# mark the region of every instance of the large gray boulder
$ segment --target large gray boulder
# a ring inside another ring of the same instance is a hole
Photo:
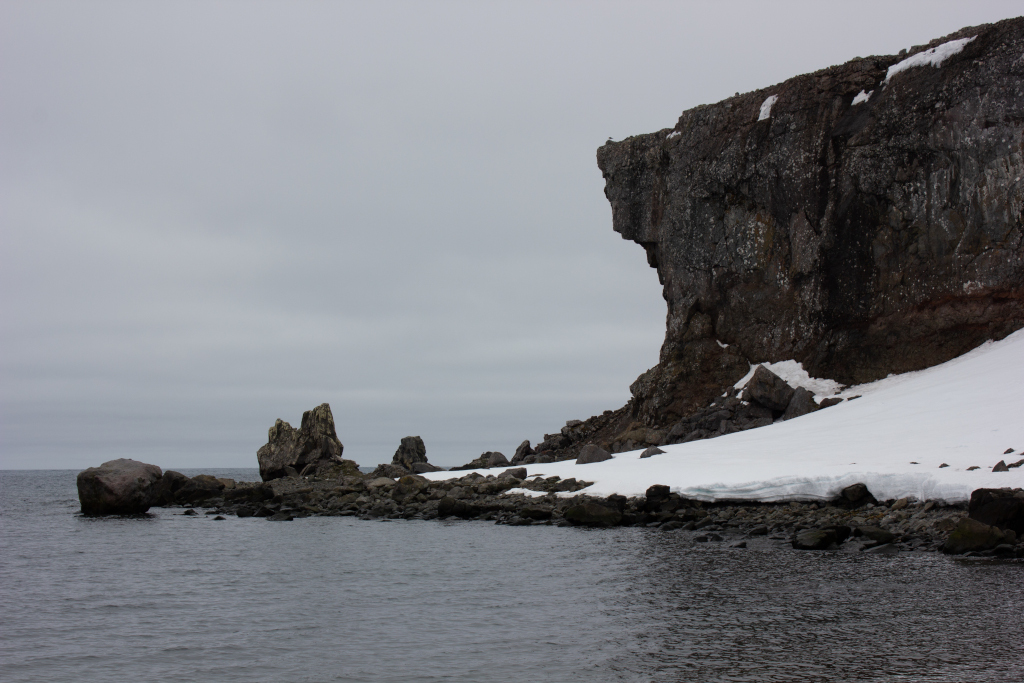
[[[991,550],[1004,543],[1013,543],[1016,539],[1016,535],[1012,530],[1004,531],[995,526],[988,525],[969,517],[961,520],[957,527],[953,530],[940,550],[947,554],[959,554],[967,552]]]
[[[296,430],[287,422],[278,419],[268,433],[268,442],[257,451],[261,478],[266,481],[288,476],[287,467],[299,472],[314,474],[320,471],[347,471],[345,464],[349,462],[342,459],[343,446],[336,435],[334,420],[329,405],[325,403],[312,410],[304,412],[300,428]],[[315,465],[312,471],[307,470],[308,465]]]
[[[748,382],[743,392],[743,400],[754,401],[765,407],[775,411],[785,411],[794,395],[794,389],[782,379],[762,365],[758,365],[752,377]]]
[[[969,505],[969,517],[982,523],[1000,528],[1013,530],[1018,536],[1024,536],[1024,490],[1004,488],[1005,489],[977,489],[972,492]]]
[[[607,451],[593,444],[588,444],[582,448],[576,460],[576,464],[587,464],[600,462],[612,459],[612,455]]]
[[[87,515],[130,514],[145,513],[151,506],[163,473],[159,467],[130,459],[116,459],[82,471],[77,475],[77,486],[82,512]]]

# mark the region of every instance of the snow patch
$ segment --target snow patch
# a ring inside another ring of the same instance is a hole
[[[722,348],[728,348],[729,346],[728,344],[724,343],[719,340],[716,340],[717,344]]]
[[[855,97],[850,105],[852,106],[868,102],[874,91],[870,91],[866,92],[862,89]]]
[[[513,488],[505,491],[502,495],[523,495],[529,497],[542,497],[546,495],[545,492],[522,488]]]
[[[681,131],[673,131],[666,136],[666,139],[671,139],[675,137],[677,137],[681,135]]]
[[[775,363],[764,363],[760,364],[781,378],[793,387],[802,387],[812,392],[816,398],[821,398],[835,395],[841,391],[844,385],[829,379],[812,378],[799,362],[792,359]],[[737,389],[743,389],[752,377],[758,365],[751,365],[747,374],[733,386]]]
[[[761,104],[758,121],[766,120],[770,117],[771,109],[778,99],[778,95],[771,95]]]
[[[944,61],[950,57],[961,52],[967,44],[974,40],[977,36],[948,42],[916,54],[888,68],[887,74],[884,83],[888,83],[893,76],[903,71],[916,67],[931,65],[937,68],[941,66]]]

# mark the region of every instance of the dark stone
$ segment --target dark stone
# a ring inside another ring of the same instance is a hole
[[[863,536],[879,544],[885,544],[893,542],[896,538],[896,535],[886,530],[872,526],[861,526],[854,529],[854,534],[858,536]]]
[[[175,503],[177,492],[191,480],[188,477],[176,471],[169,470],[164,472],[156,487],[152,502],[152,506],[159,507],[171,505]]]
[[[490,468],[499,467],[506,467],[511,464],[508,460],[505,455],[499,452],[488,452],[483,455],[487,456],[486,463],[486,467]]]
[[[571,523],[577,525],[599,527],[609,527],[616,526],[622,521],[622,515],[618,510],[590,501],[567,508],[564,514],[565,519]]]
[[[526,479],[527,475],[527,469],[524,467],[518,467],[505,470],[498,477],[509,477],[520,480]]]
[[[1007,541],[1007,536],[1005,532],[994,526],[988,525],[969,517],[962,520],[952,532],[942,547],[942,552],[949,554],[961,554],[966,552],[990,550]]]
[[[391,491],[391,495],[392,499],[399,503],[403,503],[416,496],[416,495],[429,489],[430,481],[420,476],[412,475],[407,475],[400,478]]]
[[[442,471],[443,468],[433,465],[429,463],[414,463],[412,467],[412,472],[416,474],[421,474],[429,472]]]
[[[671,490],[669,486],[665,485],[652,485],[646,490],[645,495],[646,498],[649,503],[660,503],[669,497]]]
[[[182,514],[184,516],[195,516],[198,514],[194,509],[190,508],[185,510]]]
[[[189,503],[195,503],[220,496],[225,487],[223,483],[211,475],[198,475],[191,478],[180,487],[175,494],[175,502],[180,504]]]
[[[127,514],[138,514],[146,512],[152,504],[162,475],[161,469],[156,466],[129,459],[117,459],[103,463],[101,466],[88,468],[77,475],[77,486],[82,513],[88,515]]]
[[[792,547],[796,549],[805,550],[821,550],[826,549],[838,542],[838,537],[834,529],[807,529],[797,533],[792,542]]]
[[[370,475],[368,475],[368,479],[384,478],[395,479],[412,474],[412,471],[400,466],[388,463],[384,463],[378,465]]]
[[[290,475],[288,468],[297,473],[306,469],[307,465],[314,465],[314,471],[324,468],[342,466],[343,446],[336,435],[334,422],[329,405],[325,403],[303,414],[300,428],[296,430],[288,423],[278,419],[268,432],[268,442],[257,451],[261,478],[266,481]]]
[[[1024,536],[1024,492],[1020,489],[978,489],[972,492],[968,508],[969,517],[982,523],[1000,528],[1013,530],[1018,536]]]
[[[766,536],[769,531],[766,525],[761,524],[754,527],[748,532],[750,536]]]
[[[222,521],[226,519],[225,517],[221,515],[218,515],[212,518],[215,521]]]
[[[534,520],[543,520],[550,519],[553,513],[551,506],[531,505],[523,507],[519,511],[519,515]]]
[[[786,420],[805,415],[820,409],[815,401],[813,393],[802,387],[797,387],[794,391],[793,395],[781,419]]]
[[[900,551],[896,546],[890,543],[880,545],[866,549],[863,552],[867,554],[890,555],[898,555]]]
[[[400,445],[393,457],[392,464],[411,470],[414,464],[419,463],[428,463],[427,459],[425,445],[421,437],[417,436],[408,436],[401,439]]]
[[[611,453],[593,444],[588,444],[582,448],[576,460],[576,465],[595,463],[612,459]]]
[[[747,401],[754,401],[773,411],[785,411],[794,395],[795,390],[779,377],[762,365],[758,365],[743,391],[743,399]]]
[[[510,464],[517,465],[523,463],[526,457],[535,454],[534,450],[531,446],[529,440],[525,440],[517,447]]]
[[[609,506],[613,507],[621,512],[624,512],[628,501],[625,496],[618,494],[613,494],[607,497],[607,502]]]
[[[835,397],[830,397],[822,400],[818,405],[819,409],[822,409],[843,403],[844,399]]]
[[[852,528],[844,525],[831,525],[821,528],[824,530],[832,530],[836,535],[836,543],[841,544],[849,538],[852,532]]]
[[[1001,460],[993,467],[992,472],[1008,472],[1009,470],[1004,460]]]
[[[749,363],[796,359],[812,375],[854,385],[940,364],[992,339],[1000,339],[1024,325],[1024,237],[1015,182],[1024,172],[1024,163],[1014,142],[1024,133],[1024,98],[1020,98],[1020,57],[1024,52],[1024,17],[965,29],[912,49],[910,55],[960,37],[974,39],[939,67],[905,69],[883,85],[887,69],[906,55],[863,57],[766,88],[684,111],[673,128],[605,144],[596,152],[616,232],[642,246],[660,279],[669,315],[659,363],[632,384],[631,417],[646,424],[672,424],[707,405],[746,373]],[[779,97],[766,120],[759,120],[760,106],[771,94]],[[866,103],[852,105],[861,90],[875,92]]]
[[[847,509],[854,509],[869,504],[877,504],[878,502],[863,483],[857,483],[843,488],[836,500],[832,501],[834,505]]]
[[[655,455],[664,453],[666,452],[656,446],[651,446],[646,449],[641,453],[640,458],[642,459],[651,457]]]

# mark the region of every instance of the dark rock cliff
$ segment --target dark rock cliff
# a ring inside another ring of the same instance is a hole
[[[963,30],[901,55],[863,58],[683,113],[674,128],[606,144],[597,151],[616,232],[644,247],[650,264],[657,269],[668,307],[666,336],[658,364],[634,382],[627,421],[662,428],[702,407],[747,372],[750,363],[796,359],[813,375],[852,384],[937,364],[1024,326],[1024,17]],[[963,37],[974,38],[936,67],[930,64],[901,70],[886,81],[887,70],[908,57]],[[758,120],[767,98],[777,96],[768,116]]]

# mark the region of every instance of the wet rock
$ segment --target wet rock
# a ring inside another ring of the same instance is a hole
[[[641,453],[640,458],[643,459],[651,457],[655,455],[664,453],[666,452],[656,446],[651,446],[646,449]]]
[[[969,517],[982,523],[1000,528],[1004,530],[1011,529],[1019,536],[1024,536],[1024,489],[978,489],[972,492],[968,509]]]
[[[268,432],[268,442],[257,451],[261,478],[266,481],[289,476],[288,468],[298,473],[313,464],[315,471],[321,468],[345,466],[342,457],[343,447],[336,434],[333,418],[329,405],[325,403],[303,414],[300,429],[295,429],[288,423],[278,419]]]
[[[890,543],[879,545],[862,551],[867,554],[890,555],[898,555],[900,551],[898,547]]]
[[[175,494],[175,502],[180,504],[189,503],[195,503],[220,496],[225,486],[214,477],[210,475],[198,475],[191,478],[182,485]]]
[[[821,550],[826,549],[838,542],[838,537],[836,533],[833,529],[807,529],[797,533],[792,542],[793,549],[808,550]]]
[[[188,477],[176,471],[169,470],[164,472],[156,487],[153,498],[152,505],[156,507],[173,505],[176,500],[176,493],[191,480]]]
[[[571,523],[577,525],[597,527],[609,527],[616,526],[621,522],[622,514],[618,510],[593,502],[589,501],[567,508],[564,513],[564,518]]]
[[[881,528],[873,526],[859,526],[854,531],[855,536],[862,536],[871,540],[879,544],[885,544],[893,542],[897,536],[891,532]]]
[[[162,475],[161,469],[156,466],[129,459],[116,459],[82,471],[77,475],[77,486],[82,513],[88,515],[125,514],[137,514],[146,512],[152,504]]]
[[[820,409],[818,405],[814,400],[814,394],[803,387],[799,387],[794,390],[793,395],[788,404],[782,417],[783,420],[787,420],[805,415]]]
[[[765,407],[775,411],[785,411],[794,395],[794,389],[782,379],[762,365],[759,365],[743,391],[743,399],[749,401],[755,401]]]
[[[182,514],[184,516],[196,516],[198,513],[193,509],[190,508],[185,510]]]
[[[576,465],[595,463],[612,459],[611,453],[593,444],[588,444],[582,448],[576,460]]]
[[[961,554],[966,552],[990,550],[1007,541],[1006,533],[996,527],[988,525],[971,518],[964,518],[957,526],[943,545],[942,552],[949,554]]]

